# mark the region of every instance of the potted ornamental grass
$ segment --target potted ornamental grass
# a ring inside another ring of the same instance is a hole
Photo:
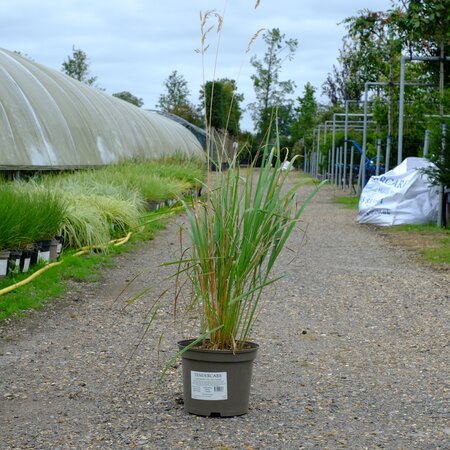
[[[0,183],[0,261],[2,275],[5,268],[5,255],[10,254],[7,268],[15,268],[19,265],[21,271],[27,271],[33,253],[36,258],[36,263],[38,258],[40,245],[46,244],[45,251],[49,251],[49,246],[52,238],[58,231],[61,225],[66,206],[60,196],[43,187],[31,182],[27,183],[15,181]]]
[[[199,324],[198,335],[178,342],[179,351],[167,367],[172,365],[176,357],[182,356],[184,404],[188,412],[205,416],[216,415],[224,417],[245,414],[248,410],[252,365],[259,346],[251,340],[256,319],[265,320],[261,311],[262,302],[271,302],[264,294],[265,288],[280,279],[271,277],[272,269],[306,206],[318,190],[313,192],[299,205],[297,194],[299,186],[289,174],[292,164],[280,159],[280,149],[276,147],[264,152],[260,169],[252,165],[242,171],[235,157],[230,163],[228,170],[216,172],[214,181],[209,175],[205,197],[184,204],[188,220],[188,231],[191,240],[190,245],[184,252],[177,275],[186,275],[193,292],[189,307],[198,310]]]

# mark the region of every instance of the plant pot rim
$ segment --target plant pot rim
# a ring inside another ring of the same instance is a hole
[[[186,351],[193,352],[205,352],[219,354],[223,354],[248,353],[255,352],[259,347],[259,345],[253,342],[245,341],[246,347],[234,351],[231,349],[212,349],[205,347],[197,347],[195,346]],[[177,344],[180,349],[184,348],[197,339],[186,339],[178,341]],[[204,340],[208,342],[210,340],[206,339]]]

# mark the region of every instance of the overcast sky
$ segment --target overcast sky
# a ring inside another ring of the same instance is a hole
[[[164,89],[163,83],[174,69],[184,76],[191,92],[191,101],[196,104],[202,80],[201,56],[194,51],[200,46],[200,11],[215,9],[224,17],[223,28],[218,56],[216,77],[236,78],[239,92],[245,95],[244,106],[255,99],[250,77],[254,70],[249,61],[252,55],[263,56],[265,49],[262,39],[257,39],[247,55],[246,48],[253,34],[261,28],[270,29],[276,27],[289,38],[297,38],[299,45],[294,60],[285,64],[281,79],[293,79],[297,86],[295,97],[302,94],[304,86],[308,81],[315,86],[320,98],[321,86],[336,60],[346,28],[338,22],[364,8],[378,11],[390,8],[390,0],[261,0],[258,9],[253,8],[257,0],[19,0],[0,0],[0,47],[25,53],[35,61],[57,70],[72,52],[72,46],[82,49],[89,56],[91,73],[98,77],[98,84],[110,94],[127,90],[145,101],[144,108],[153,109]],[[217,35],[212,33],[207,37],[210,44],[205,65],[206,80],[212,79]],[[247,114],[242,124],[244,129],[252,129],[252,124]]]

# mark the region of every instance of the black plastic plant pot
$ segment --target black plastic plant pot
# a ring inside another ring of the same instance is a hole
[[[38,244],[33,244],[33,246],[30,251],[31,251],[30,258],[30,266],[36,265],[38,261],[39,253],[39,248]]]
[[[9,257],[9,264],[8,271],[12,273],[13,272],[19,272],[20,270],[20,263],[23,251],[19,249],[15,250],[12,250]]]
[[[212,350],[193,347],[182,354],[183,389],[184,407],[187,412],[202,416],[232,417],[246,414],[248,410],[253,362],[256,356],[259,345],[248,342],[246,348],[234,353],[230,350]],[[184,340],[177,343],[180,349],[189,345],[194,340]]]
[[[20,271],[24,273],[28,272],[30,266],[32,253],[34,251],[31,249],[24,249],[21,256],[20,263]],[[37,252],[36,254],[36,259],[37,257]]]
[[[47,263],[50,261],[50,252],[51,240],[42,240],[38,242],[39,253],[38,256],[38,262],[41,260]]]

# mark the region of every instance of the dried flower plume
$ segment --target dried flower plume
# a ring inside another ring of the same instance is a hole
[[[266,28],[260,28],[251,38],[248,44],[246,51],[246,53],[250,53],[249,52],[254,42],[258,37],[265,29]]]

